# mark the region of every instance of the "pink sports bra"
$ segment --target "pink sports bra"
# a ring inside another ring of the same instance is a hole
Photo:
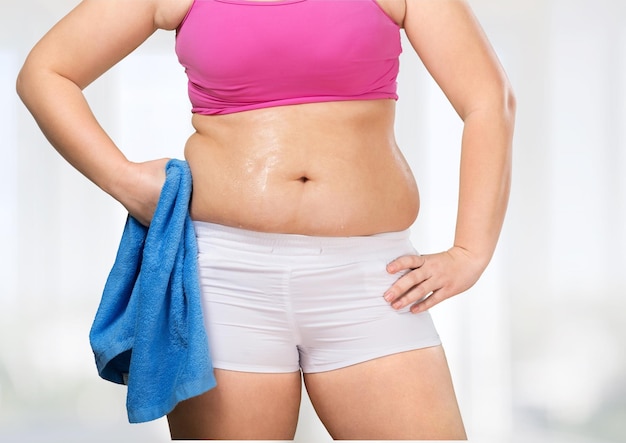
[[[400,28],[380,7],[375,0],[195,0],[177,31],[176,53],[188,76],[188,90],[194,113],[210,115],[224,114],[283,105],[330,101],[392,98],[397,100],[396,85],[401,49]]]

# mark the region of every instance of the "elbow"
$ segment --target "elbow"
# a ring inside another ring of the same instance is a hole
[[[507,132],[512,133],[514,128],[517,108],[517,101],[515,93],[512,87],[508,81],[504,81],[497,87],[492,88],[490,93],[485,94],[484,101],[475,108],[488,119],[493,122],[497,121],[501,122],[502,127],[506,128]]]
[[[27,85],[26,74],[25,76],[24,68],[22,68],[22,69],[19,73],[16,80],[16,91],[21,100],[24,101],[25,99],[26,92],[28,88]]]
[[[511,126],[514,124],[517,107],[517,101],[515,93],[510,83],[506,82],[503,88],[502,97],[502,101],[503,111],[506,119],[510,122]]]
[[[47,83],[46,73],[48,72],[45,65],[36,57],[31,54],[29,54],[19,72],[17,76],[15,85],[17,94],[27,108],[30,108],[30,104],[35,100],[42,85]]]
[[[29,92],[31,92],[36,84],[36,82],[33,77],[34,77],[33,70],[27,60],[23,66],[18,74],[16,81],[16,90],[17,94],[20,98],[24,104],[28,106],[28,99],[30,95]]]
[[[517,100],[513,88],[507,79],[491,82],[486,87],[473,89],[468,95],[467,104],[458,108],[458,114],[464,122],[477,118],[483,118],[492,122],[496,120],[500,121],[512,129],[514,125],[517,105]]]
[[[496,86],[492,87],[490,91],[484,95],[485,100],[482,104],[482,107],[493,115],[495,114],[500,116],[500,118],[504,123],[507,126],[513,127],[515,119],[517,105],[517,101],[515,93],[511,85],[506,78]]]

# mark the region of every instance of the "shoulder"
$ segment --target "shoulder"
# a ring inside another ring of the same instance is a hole
[[[176,29],[183,20],[195,0],[152,0],[155,4],[155,27],[162,29],[171,30]]]

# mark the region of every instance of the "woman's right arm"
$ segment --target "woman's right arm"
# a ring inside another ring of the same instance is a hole
[[[102,189],[119,201],[142,223],[148,224],[154,211],[165,176],[164,168],[166,160],[138,164],[129,162],[96,120],[81,91],[137,47],[159,28],[174,29],[186,13],[185,2],[167,0],[84,0],[48,32],[35,46],[27,58],[17,80],[17,92],[52,145],[73,166]]]

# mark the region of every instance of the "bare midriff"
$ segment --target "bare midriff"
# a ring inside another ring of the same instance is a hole
[[[274,107],[229,114],[210,116],[194,114],[192,122],[196,131],[189,139],[185,148],[185,155],[193,174],[193,192],[190,212],[193,219],[256,231],[325,236],[359,236],[407,229],[415,220],[419,209],[419,195],[415,180],[395,141],[394,132],[395,100],[378,100],[329,102]]]

